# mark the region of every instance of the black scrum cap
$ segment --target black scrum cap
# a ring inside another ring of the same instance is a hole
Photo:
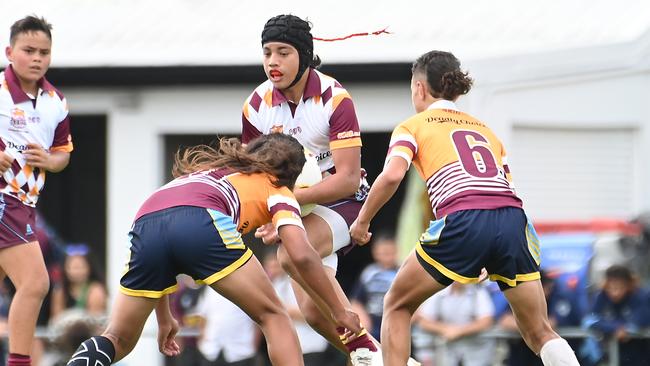
[[[294,15],[279,15],[272,18],[267,21],[262,32],[261,43],[263,45],[270,42],[279,42],[286,43],[294,47],[298,51],[299,57],[299,69],[295,79],[289,87],[295,85],[302,75],[312,62],[313,58],[313,38],[310,31],[311,27],[308,22]]]

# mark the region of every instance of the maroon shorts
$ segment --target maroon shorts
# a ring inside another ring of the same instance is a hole
[[[357,218],[363,204],[363,202],[358,201],[350,199],[343,199],[335,202],[322,204],[324,206],[329,208],[339,214],[346,222],[349,228],[356,219]]]
[[[32,242],[37,240],[35,233],[35,219],[36,213],[35,208],[26,205],[14,197],[0,193],[0,248],[5,248],[20,244]]]

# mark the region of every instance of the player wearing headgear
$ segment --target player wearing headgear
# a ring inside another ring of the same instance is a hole
[[[294,15],[278,15],[268,20],[262,32],[263,66],[268,79],[256,88],[244,103],[242,117],[242,142],[246,143],[256,136],[264,134],[281,133],[292,135],[306,148],[315,154],[324,177],[321,182],[307,188],[293,190],[299,204],[315,203],[319,204],[303,221],[310,241],[326,265],[328,278],[336,288],[341,299],[347,299],[335,277],[338,261],[337,252],[350,247],[349,226],[354,220],[369,189],[361,163],[361,137],[357,118],[351,97],[338,81],[316,70],[321,60],[314,54],[311,27],[308,22]],[[288,259],[285,251],[281,249],[277,255],[286,271],[299,285],[294,284],[294,290],[301,310],[307,322],[341,351],[350,353],[353,364],[365,365],[379,361],[379,348],[368,334],[349,341],[340,330],[336,330],[328,316],[320,311],[317,298],[300,278]],[[258,229],[256,235],[268,243],[278,239],[272,227],[268,225]]]
[[[435,220],[422,235],[416,247],[403,264],[385,298],[381,337],[384,354],[384,365],[403,365],[410,352],[410,318],[423,301],[453,282],[478,283],[482,267],[486,268],[491,279],[498,282],[512,308],[524,340],[534,352],[538,353],[546,366],[574,366],[579,364],[570,346],[552,330],[547,315],[547,309],[539,273],[539,240],[513,188],[504,147],[494,133],[481,121],[459,110],[454,103],[459,96],[468,93],[473,81],[460,67],[460,62],[450,52],[432,51],[418,58],[413,65],[411,82],[412,102],[417,114],[396,127],[393,132],[384,168],[374,184],[351,230],[352,239],[361,244],[369,242],[369,222],[395,192],[412,162],[420,175],[426,182]]]

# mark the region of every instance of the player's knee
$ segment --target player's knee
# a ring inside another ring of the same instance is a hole
[[[388,313],[396,311],[404,308],[406,304],[403,297],[397,295],[393,292],[389,291],[384,298],[384,313]]]
[[[315,303],[308,298],[304,298],[299,304],[299,308],[304,318],[306,323],[310,325],[313,328],[320,329],[326,325],[324,324],[328,324],[328,320],[326,319],[318,308]]]
[[[85,366],[89,365],[100,366],[107,366],[111,364],[115,356],[115,348],[112,342],[108,338],[101,336],[94,336],[83,342],[71,357],[66,366]]]
[[[278,250],[277,255],[278,262],[279,262],[282,268],[286,273],[291,274],[293,273],[294,269],[292,262],[287,253],[283,250]]]
[[[287,311],[281,304],[277,306],[266,306],[263,311],[254,314],[250,314],[251,319],[256,323],[263,328],[273,323],[277,324],[281,323],[285,323],[289,326],[291,326],[292,322],[290,317]]]
[[[50,284],[49,278],[46,274],[46,276],[40,276],[36,278],[24,282],[17,290],[27,297],[41,299],[45,298],[49,290]]]
[[[540,352],[539,351],[545,342],[558,336],[555,333],[547,322],[541,322],[542,323],[520,329],[522,336],[531,349],[536,352]]]

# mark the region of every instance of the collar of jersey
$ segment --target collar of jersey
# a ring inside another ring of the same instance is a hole
[[[22,89],[19,82],[17,77],[14,72],[11,63],[5,70],[5,79],[7,83],[8,89],[12,97],[14,104],[18,104],[26,101],[30,101],[31,99]],[[40,89],[39,92],[49,92],[55,90],[53,86],[43,77],[37,83]]]
[[[313,68],[309,68],[309,72],[302,99],[305,101],[310,98],[317,96],[321,94],[321,85],[319,76]],[[284,94],[278,89],[277,90],[274,86],[272,96],[272,106],[274,107],[288,101]]]
[[[427,109],[429,110],[436,109],[448,109],[452,110],[459,111],[459,110],[454,102],[449,100],[441,99],[442,100],[438,100],[430,105]]]

